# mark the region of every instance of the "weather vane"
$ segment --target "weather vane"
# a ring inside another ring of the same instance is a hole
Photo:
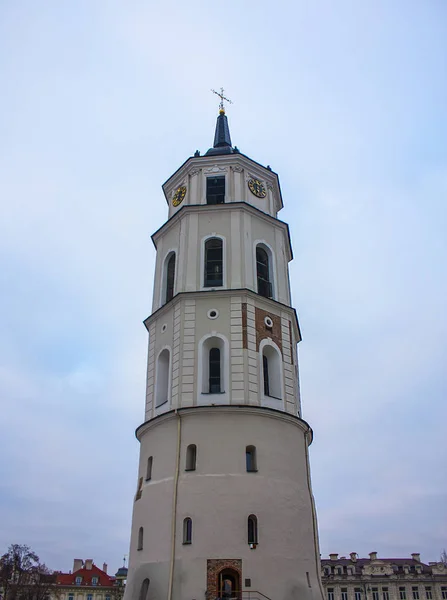
[[[213,89],[211,89],[212,92],[218,96],[219,96],[220,100],[219,109],[220,114],[225,114],[224,100],[230,104],[234,103],[231,100],[224,96],[224,88],[221,88],[219,93]]]

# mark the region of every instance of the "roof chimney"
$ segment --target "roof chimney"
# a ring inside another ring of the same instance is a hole
[[[357,554],[356,552],[352,552],[351,551],[350,556],[352,562],[356,562],[357,560]]]
[[[377,552],[370,552],[369,555],[371,561],[373,560],[377,560]]]
[[[107,567],[108,567],[107,563],[103,563],[103,569],[102,569],[106,574],[107,572]]]
[[[92,570],[93,560],[94,559],[86,559],[85,562],[85,568],[88,570]]]
[[[413,560],[417,562],[420,562],[420,553],[412,553],[411,555]]]
[[[73,564],[73,573],[83,568],[83,561],[84,560],[75,558]]]
[[[338,559],[338,553],[331,553],[333,554],[329,554],[330,560],[333,560],[334,561]]]

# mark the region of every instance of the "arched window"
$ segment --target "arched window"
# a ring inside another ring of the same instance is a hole
[[[256,453],[256,447],[251,445],[246,447],[246,468],[247,472],[256,472],[257,470]]]
[[[176,256],[174,252],[172,252],[168,259],[166,269],[166,284],[165,303],[169,302],[173,298],[174,294],[175,270],[176,260]]]
[[[184,519],[183,524],[183,544],[191,544],[192,542],[192,519],[188,517]]]
[[[282,358],[280,352],[273,346],[269,344],[265,344],[262,349],[262,366],[263,386],[264,396],[278,399],[282,399]]]
[[[212,347],[209,352],[209,388],[208,392],[211,394],[221,392],[221,353],[220,348]]]
[[[137,550],[142,550],[143,548],[143,538],[144,532],[143,527],[141,527],[139,528],[138,537],[138,541]]]
[[[216,332],[211,335],[206,335],[199,341],[198,348],[198,404],[223,404],[229,401],[228,392],[230,387],[229,378],[229,342],[224,336]],[[207,397],[212,393],[213,397]]]
[[[190,471],[195,470],[196,466],[197,448],[195,444],[190,444],[187,448],[186,459],[186,463],[185,470]]]
[[[257,517],[254,515],[250,515],[248,518],[248,544],[258,544],[258,524]]]
[[[165,349],[158,355],[156,379],[157,377],[156,388],[156,407],[160,406],[168,401],[169,381],[169,373],[170,353],[168,349]]]
[[[271,268],[271,262],[268,251],[261,245],[256,245],[256,260],[257,282],[257,288],[258,294],[271,299],[273,296],[272,275]]]
[[[140,591],[139,600],[147,600],[148,592],[150,581],[147,577],[142,583]]]
[[[147,462],[146,481],[150,480],[152,475],[152,470],[153,458],[154,457],[150,456],[147,461]]]
[[[223,241],[219,238],[209,238],[205,243],[205,253],[204,276],[204,287],[217,287],[223,285]]]

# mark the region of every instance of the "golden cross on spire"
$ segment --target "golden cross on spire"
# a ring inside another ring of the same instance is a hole
[[[225,112],[224,101],[225,101],[231,104],[233,103],[231,100],[224,96],[224,88],[221,88],[219,93],[213,89],[210,90],[220,98],[219,111],[220,114],[225,114]]]

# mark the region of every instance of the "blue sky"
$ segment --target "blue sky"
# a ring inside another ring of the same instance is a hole
[[[217,104],[209,89],[224,86],[235,103],[228,111],[233,142],[246,154],[279,172],[285,205],[280,217],[290,224],[295,258],[290,267],[294,301],[304,337],[299,349],[304,416],[316,432],[311,457],[322,554],[377,551],[380,556],[405,556],[421,551],[423,561],[436,560],[447,545],[446,343],[447,173],[447,5],[442,1],[287,1],[166,2],[101,0],[0,2],[0,204],[0,399],[2,408],[0,422],[0,552],[11,543],[28,543],[52,568],[68,570],[74,557],[92,558],[115,569],[128,551],[132,500],[136,484],[138,445],[132,433],[143,417],[147,337],[141,321],[150,313],[154,258],[150,236],[168,216],[161,185],[196,148],[203,152],[212,144]]]

